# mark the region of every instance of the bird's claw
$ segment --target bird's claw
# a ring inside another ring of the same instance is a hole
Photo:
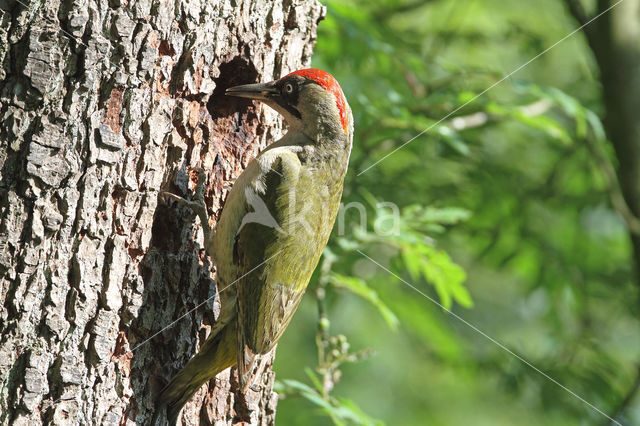
[[[164,196],[174,200],[183,205],[191,209],[200,219],[203,230],[205,241],[208,245],[212,238],[212,232],[209,223],[207,210],[204,198],[204,184],[206,180],[206,175],[203,168],[194,168],[198,173],[198,179],[194,193],[194,200],[188,200],[182,197],[172,193],[164,191],[162,193]]]

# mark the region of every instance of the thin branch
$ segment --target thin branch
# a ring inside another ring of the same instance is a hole
[[[610,417],[614,419],[623,414],[626,409],[628,408],[640,389],[640,365],[637,371],[635,380],[631,387],[620,404],[612,413]],[[608,421],[605,425],[609,425]]]
[[[611,0],[598,0],[597,3],[597,13],[600,13],[604,11],[608,8],[610,7]]]
[[[316,343],[318,351],[318,369],[322,376],[322,397],[327,399],[334,385],[332,378],[333,374],[330,368],[327,368],[329,343],[330,338],[329,333],[329,320],[326,314],[325,300],[326,294],[326,290],[329,280],[329,274],[333,263],[330,257],[324,256],[321,266],[319,282],[316,291],[316,296],[318,312],[318,328],[316,336]]]
[[[421,83],[415,74],[411,71],[408,70],[404,72],[404,76],[407,83],[412,92],[415,97],[422,97],[426,94],[426,90],[425,86]]]
[[[565,4],[566,3],[569,10],[572,15],[581,26],[586,24],[590,19],[590,18],[585,11],[583,6],[580,0],[565,0]]]
[[[470,114],[459,116],[443,121],[441,125],[450,127],[452,130],[461,131],[480,127],[486,124],[500,121],[509,117],[501,115],[494,115],[484,112],[478,112]],[[423,130],[419,127],[410,127],[392,120],[384,119],[382,121],[378,121],[359,131],[359,137],[361,141],[365,141],[375,132],[379,131],[381,127],[384,128],[406,130],[414,130],[418,131]],[[530,104],[521,106],[516,108],[524,115],[530,117],[541,115],[548,111],[552,107],[552,102],[546,99],[542,99]],[[351,166],[355,169],[360,169],[359,164],[355,164]],[[360,157],[360,163],[364,162],[365,157]]]
[[[613,166],[592,137],[584,137],[585,144],[603,172],[608,186],[607,190],[613,207],[624,220],[630,233],[640,236],[640,219],[633,212],[626,201],[622,193],[616,172]],[[454,130],[459,131],[475,128],[482,126],[493,120],[499,119],[501,117],[493,117],[484,112],[477,112],[469,115],[456,117],[444,123]],[[551,108],[552,104],[548,99],[543,99],[531,104],[520,107],[520,111],[524,114],[530,117],[540,115],[544,113]]]
[[[455,117],[445,122],[444,124],[457,131],[461,131],[479,127],[484,125],[491,121],[497,121],[503,118],[502,116],[493,116],[485,112],[478,112],[467,115]],[[548,111],[552,107],[552,102],[547,99],[541,99],[531,104],[525,105],[517,108],[521,113],[529,117],[532,117],[541,115]]]
[[[426,87],[427,94],[438,90],[451,88],[455,82],[461,81],[460,79],[467,79],[478,77],[482,77],[494,79],[498,79],[502,76],[497,72],[478,69],[469,69],[452,74],[436,79],[430,80]]]
[[[622,192],[618,179],[617,174],[612,164],[598,146],[595,140],[588,136],[583,139],[587,147],[600,168],[603,172],[608,185],[608,191],[613,208],[618,212],[625,222],[630,233],[635,235],[640,236],[640,219],[633,212],[627,203]]]

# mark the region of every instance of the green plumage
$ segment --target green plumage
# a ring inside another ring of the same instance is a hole
[[[254,159],[236,181],[226,201],[212,242],[207,242],[209,252],[216,261],[218,276],[218,288],[221,292],[222,312],[210,336],[198,353],[171,381],[159,396],[159,405],[168,405],[168,415],[171,421],[175,420],[182,406],[202,384],[237,361],[241,386],[243,391],[253,383],[253,367],[258,358],[272,350],[289,323],[302,297],[331,232],[339,206],[352,141],[352,126],[346,131],[341,127],[334,96],[316,84],[301,89],[296,107],[301,111],[314,107],[314,118],[304,112],[300,121],[292,123],[293,118],[285,114],[291,130],[279,141],[270,146]],[[305,114],[310,121],[305,123]]]

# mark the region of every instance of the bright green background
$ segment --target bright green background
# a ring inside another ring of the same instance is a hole
[[[488,124],[456,132],[445,121],[365,173],[360,172],[577,28],[560,0],[415,1],[387,0],[383,1],[328,1],[328,18],[320,24],[313,66],[330,71],[340,82],[353,110],[356,125],[353,155],[345,186],[344,202],[360,202],[367,206],[367,232],[358,232],[355,210],[349,211],[345,236],[334,231],[328,253],[336,257],[329,274],[317,274],[294,320],[279,345],[275,368],[283,393],[296,391],[278,403],[277,421],[280,425],[383,422],[390,425],[605,425],[606,418],[362,256],[360,250],[603,411],[612,413],[631,386],[640,352],[638,290],[634,286],[627,233],[621,220],[610,207],[604,176],[583,141],[589,137],[606,153],[610,151],[599,124],[602,111],[597,68],[582,34],[576,34],[453,115],[488,113]],[[327,311],[331,335],[345,334],[354,352],[370,347],[372,354],[367,359],[342,365],[342,377],[323,406],[305,369],[317,367],[316,333],[318,318],[314,289],[322,276],[328,283]],[[374,209],[378,201],[393,201],[402,211],[401,233],[381,238],[372,231],[376,216],[390,211]],[[543,115],[526,116],[519,107],[546,100],[550,106]],[[640,424],[640,407],[637,402],[626,412],[625,424]],[[363,291],[369,300],[348,289]]]

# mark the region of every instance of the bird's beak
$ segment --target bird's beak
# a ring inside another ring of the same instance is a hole
[[[273,81],[268,83],[263,83],[242,85],[233,87],[227,89],[225,95],[247,98],[265,101],[269,100],[279,93],[275,87]]]

